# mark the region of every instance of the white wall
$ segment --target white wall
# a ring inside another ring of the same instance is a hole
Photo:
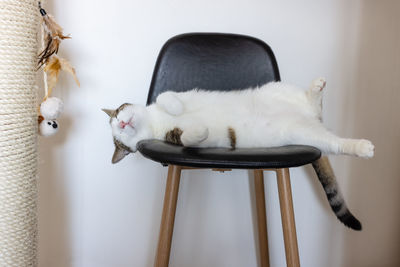
[[[40,267],[95,267],[152,266],[155,253],[167,169],[138,155],[130,156],[117,165],[110,164],[113,147],[107,116],[99,110],[103,107],[114,108],[125,101],[144,104],[157,54],[165,41],[176,34],[197,31],[230,32],[251,35],[266,41],[275,51],[283,80],[306,87],[314,77],[325,76],[328,81],[324,104],[325,125],[342,136],[370,138],[376,145],[376,158],[369,160],[335,156],[332,161],[350,209],[362,221],[364,229],[361,233],[349,230],[339,223],[330,210],[322,189],[310,167],[292,169],[292,183],[300,254],[302,266],[400,266],[399,193],[400,125],[398,117],[400,110],[400,49],[400,5],[398,1],[267,1],[216,1],[152,0],[86,1],[70,0],[49,2],[49,8],[73,39],[63,42],[60,52],[75,65],[82,86],[77,88],[70,77],[63,75],[55,94],[65,100],[65,111],[61,121],[61,132],[55,137],[40,140]],[[170,266],[219,266],[240,267],[257,265],[253,223],[255,214],[251,204],[248,172],[234,171],[222,174],[205,171],[185,171],[181,183]],[[266,185],[271,266],[285,266],[284,252],[275,177],[267,172]]]

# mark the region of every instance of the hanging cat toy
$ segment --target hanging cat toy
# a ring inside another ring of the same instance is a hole
[[[63,34],[63,29],[58,25],[53,16],[47,13],[41,6],[40,0],[38,3],[39,11],[42,17],[41,28],[41,42],[42,50],[38,56],[38,69],[43,70],[43,81],[45,94],[43,100],[38,108],[38,113],[39,133],[43,136],[49,136],[53,135],[58,131],[59,127],[57,120],[61,114],[63,109],[63,101],[59,98],[50,96],[57,83],[60,72],[65,71],[72,75],[77,85],[81,86],[76,76],[75,70],[67,60],[58,56],[59,46],[64,39],[70,39],[70,37]]]

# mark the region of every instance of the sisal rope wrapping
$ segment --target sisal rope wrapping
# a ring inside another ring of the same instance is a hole
[[[14,267],[37,266],[37,120],[35,83],[36,77],[37,40],[36,35],[38,27],[39,17],[36,0],[0,0],[0,7],[0,267]]]

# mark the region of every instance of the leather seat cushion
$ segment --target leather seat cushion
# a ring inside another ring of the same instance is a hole
[[[268,148],[239,148],[234,150],[227,148],[190,148],[175,145],[158,140],[144,140],[137,143],[137,148],[145,157],[158,162],[164,165],[177,165],[190,167],[211,168],[244,169],[259,169],[295,167],[304,165],[313,162],[321,157],[321,151],[314,147],[302,145],[292,145]]]

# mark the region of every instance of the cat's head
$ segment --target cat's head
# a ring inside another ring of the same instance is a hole
[[[121,104],[121,106],[114,110],[110,109],[102,109],[109,117],[109,122],[112,129],[112,133],[114,141],[115,148],[114,153],[112,159],[112,163],[117,163],[130,153],[136,152],[136,137],[141,130],[144,123],[145,118],[145,114],[144,107],[137,105],[127,103]]]

